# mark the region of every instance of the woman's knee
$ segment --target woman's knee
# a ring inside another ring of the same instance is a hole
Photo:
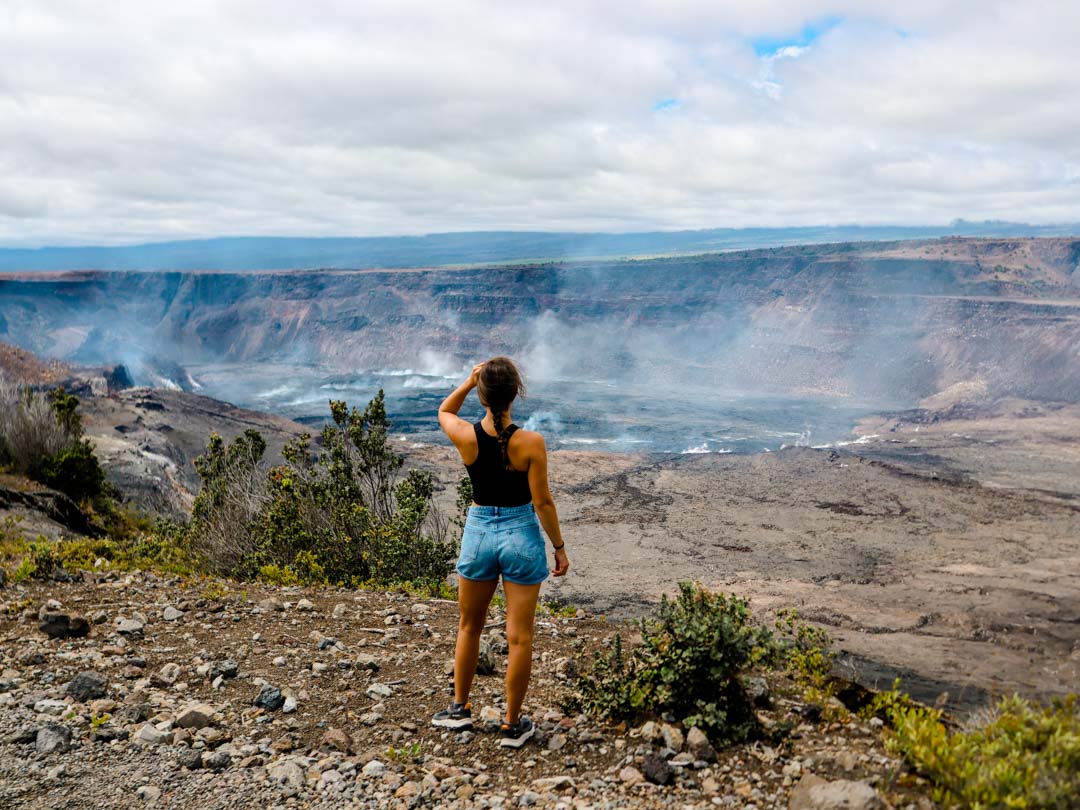
[[[531,646],[533,642],[534,634],[534,629],[532,626],[520,627],[508,627],[506,636],[508,644],[512,647]]]
[[[465,635],[472,636],[477,636],[481,635],[486,623],[486,614],[479,617],[469,616],[462,614],[459,619],[458,632]]]

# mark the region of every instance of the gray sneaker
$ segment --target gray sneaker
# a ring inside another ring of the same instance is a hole
[[[501,733],[500,746],[514,748],[519,748],[530,738],[535,735],[535,727],[532,721],[528,717],[521,715],[517,722],[511,725],[504,722],[501,726]]]

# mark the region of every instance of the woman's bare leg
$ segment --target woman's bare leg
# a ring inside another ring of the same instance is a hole
[[[503,580],[506,599],[507,619],[507,638],[509,646],[509,654],[506,678],[507,708],[506,722],[514,724],[518,719],[531,674],[533,640],[535,612],[541,585],[522,585]]]
[[[498,584],[498,580],[479,582],[459,577],[458,590],[460,616],[455,655],[454,681],[455,703],[467,704],[477,665],[480,637],[484,629],[489,604]]]

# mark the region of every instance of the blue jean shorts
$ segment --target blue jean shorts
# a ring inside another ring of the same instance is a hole
[[[513,507],[469,506],[456,571],[464,578],[477,581],[490,581],[502,576],[505,581],[525,585],[539,584],[547,578],[548,572],[545,543],[535,511],[531,503]]]

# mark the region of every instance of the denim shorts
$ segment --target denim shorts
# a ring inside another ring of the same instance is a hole
[[[539,584],[547,578],[548,572],[545,543],[535,511],[531,503],[516,507],[470,506],[463,534],[457,568],[459,575],[469,580],[490,581],[502,576],[505,581],[525,585]]]

